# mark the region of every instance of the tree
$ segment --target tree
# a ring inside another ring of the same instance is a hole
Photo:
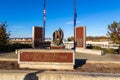
[[[3,45],[8,43],[9,38],[10,34],[10,32],[7,33],[6,28],[7,27],[6,22],[2,22],[0,25],[0,45],[3,44]]]
[[[120,54],[120,23],[114,22],[110,25],[108,25],[108,30],[109,30],[107,35],[109,36],[111,41],[114,41],[112,42],[119,45],[119,50],[118,54]]]

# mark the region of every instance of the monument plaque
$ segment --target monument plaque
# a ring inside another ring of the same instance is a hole
[[[75,34],[76,46],[76,48],[85,48],[86,40],[86,31],[85,27],[81,26],[83,27],[76,27],[75,31],[76,29]]]
[[[33,27],[32,28],[32,39],[33,45],[32,43],[33,48],[35,48],[40,47],[44,39],[43,30],[43,29],[44,28],[35,26]]]
[[[57,49],[53,50],[48,50],[42,49],[44,50],[38,49],[24,49],[17,51],[19,52],[18,55],[19,60],[18,61],[20,68],[24,68],[37,69],[49,69],[64,70],[73,70],[74,68],[74,55],[73,51],[69,50],[55,50]]]
[[[69,63],[73,61],[73,58],[71,53],[59,52],[21,52],[20,55],[20,62],[56,62],[65,63]]]

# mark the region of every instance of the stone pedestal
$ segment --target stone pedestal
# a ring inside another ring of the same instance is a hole
[[[52,41],[51,44],[50,49],[65,49],[65,47],[62,43],[62,45],[55,45]]]
[[[51,46],[50,49],[65,49],[65,46]]]
[[[19,52],[18,55],[18,59],[19,67],[22,68],[38,69],[48,69],[63,70],[73,70],[74,68],[74,63],[75,63],[74,59],[75,61],[74,56],[74,52],[70,50],[48,50],[32,49],[25,49],[17,51]]]

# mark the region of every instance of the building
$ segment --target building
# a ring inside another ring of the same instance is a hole
[[[11,44],[15,43],[26,44],[32,44],[32,38],[10,38],[10,42]]]

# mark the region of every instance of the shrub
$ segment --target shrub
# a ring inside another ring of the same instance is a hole
[[[32,48],[31,45],[27,44],[23,44],[15,43],[13,44],[3,45],[2,43],[0,46],[0,52],[6,52],[15,51],[17,49],[30,48]]]
[[[86,47],[88,49],[93,49],[93,46],[91,44],[87,44]]]
[[[119,49],[118,51],[118,49],[113,49],[107,48],[109,49],[106,48],[101,49],[106,53],[117,54],[118,54]]]
[[[4,52],[8,51],[9,47],[8,49],[8,45],[0,44],[0,52]]]
[[[120,50],[116,49],[106,48],[102,48],[98,46],[87,45],[86,48],[89,49],[99,50],[103,50],[105,54],[106,53],[117,54],[118,54],[118,51]]]

